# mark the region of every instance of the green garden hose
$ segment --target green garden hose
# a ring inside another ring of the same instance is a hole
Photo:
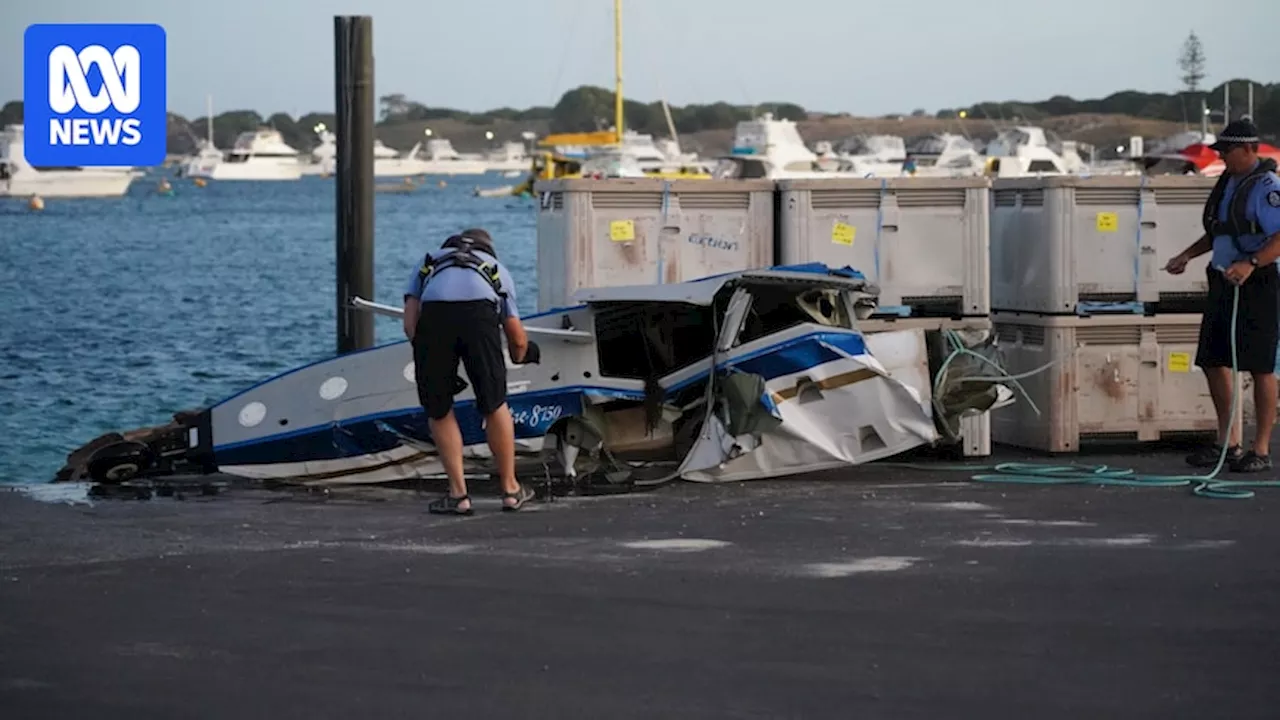
[[[1196,496],[1221,499],[1248,499],[1254,497],[1254,492],[1246,488],[1280,487],[1280,480],[1234,481],[1216,479],[1224,467],[1229,443],[1223,442],[1218,462],[1212,472],[1205,475],[1166,475],[1140,474],[1131,469],[1110,467],[1105,465],[1060,465],[1014,462],[991,465],[937,465],[894,463],[883,464],[916,469],[972,472],[981,471],[970,478],[977,482],[1046,485],[1074,484],[1106,486],[1153,487],[1190,486]],[[946,331],[954,349],[942,364],[935,379],[934,394],[936,399],[943,373],[954,359],[967,354],[999,370],[1000,377],[970,378],[966,380],[1010,381],[1038,414],[1038,410],[1018,380],[1041,372],[1062,361],[1058,359],[1040,368],[1016,375],[1010,375],[991,360],[968,349],[954,331]],[[1234,419],[1242,390],[1238,365],[1236,330],[1239,309],[1240,287],[1235,286],[1231,319],[1231,353],[1234,384],[1230,417]]]

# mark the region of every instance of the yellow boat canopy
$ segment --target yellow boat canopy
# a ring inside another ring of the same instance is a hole
[[[548,135],[539,141],[538,145],[543,147],[566,146],[613,145],[619,144],[617,134],[613,131],[598,131],[583,133],[564,133]]]

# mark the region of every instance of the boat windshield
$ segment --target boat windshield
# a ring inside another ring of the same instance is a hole
[[[711,173],[714,179],[756,179],[768,177],[768,169],[763,161],[757,158],[736,157],[732,158],[723,158],[718,161]]]

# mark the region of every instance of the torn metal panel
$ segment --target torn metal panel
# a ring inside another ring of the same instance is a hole
[[[938,436],[930,414],[918,390],[893,377],[890,371],[868,353],[851,353],[829,344],[838,356],[834,360],[765,382],[770,409],[761,401],[753,408],[738,408],[739,417],[727,410],[742,401],[723,403],[724,411],[714,414],[679,472],[682,478],[698,481],[732,481],[789,475],[873,461],[933,442]],[[779,420],[772,428],[751,428],[742,416],[755,418],[772,417],[775,411]],[[902,331],[918,337],[918,345],[923,349],[923,331]]]

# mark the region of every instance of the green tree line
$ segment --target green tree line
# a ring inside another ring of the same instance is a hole
[[[379,125],[386,127],[446,119],[478,127],[522,122],[550,132],[578,132],[608,129],[613,126],[614,92],[606,88],[583,86],[566,92],[553,107],[501,108],[484,112],[472,112],[444,107],[432,107],[409,99],[401,93],[379,97]],[[1036,102],[1010,101],[977,103],[967,108],[953,108],[937,111],[936,118],[955,117],[963,110],[968,117],[1035,122],[1047,118],[1085,113],[1128,116],[1187,123],[1194,128],[1200,125],[1202,99],[1220,111],[1225,83],[1203,92],[1187,91],[1171,94],[1122,91],[1100,99],[1078,100],[1062,95]],[[232,110],[214,116],[214,141],[220,149],[230,147],[237,135],[268,124],[278,130],[289,144],[301,150],[313,148],[319,141],[313,130],[320,122],[333,129],[335,116],[330,112],[312,112],[295,119],[284,112],[265,116],[250,110]],[[778,102],[747,106],[719,102],[669,107],[674,125],[681,134],[733,128],[736,123],[767,111],[782,119],[799,120],[821,116],[793,103]],[[1254,83],[1254,118],[1264,136],[1280,136],[1280,84]],[[624,117],[627,128],[657,135],[667,135],[667,124],[661,103],[624,99]],[[206,118],[189,119],[171,112],[167,126],[170,153],[190,153],[206,133]],[[1232,80],[1230,102],[1233,116],[1238,117],[1246,108],[1248,80]],[[22,122],[22,101],[11,101],[0,108],[0,125]],[[914,110],[910,115],[923,116],[924,110]],[[1214,117],[1214,127],[1221,124],[1220,116]]]
[[[1247,110],[1249,83],[1253,86],[1253,118],[1261,133],[1272,136],[1280,135],[1280,83],[1266,84],[1244,79],[1235,79],[1205,91],[1185,91],[1171,94],[1122,91],[1100,99],[1077,100],[1068,96],[1055,96],[1040,102],[1011,101],[978,103],[967,108],[943,109],[935,115],[940,118],[956,117],[962,109],[971,118],[1009,119],[1016,117],[1033,122],[1047,118],[1081,114],[1113,114],[1177,122],[1185,122],[1197,129],[1200,125],[1202,99],[1212,110],[1213,124],[1220,125],[1225,88],[1230,87],[1229,101],[1232,117],[1237,118]]]

